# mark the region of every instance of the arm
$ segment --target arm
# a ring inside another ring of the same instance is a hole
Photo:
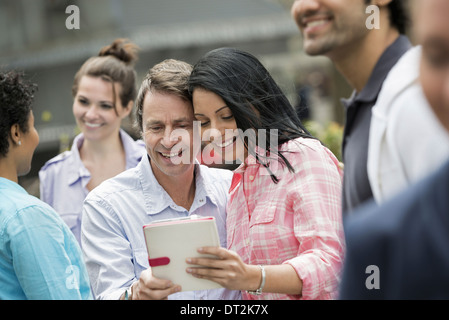
[[[126,288],[136,281],[132,257],[132,252],[130,244],[127,239],[123,227],[113,210],[107,202],[92,197],[88,197],[85,202],[83,208],[82,231],[81,238],[84,255],[95,299],[119,299]]]
[[[236,253],[226,249],[217,247],[198,248],[198,253],[216,255],[220,259],[197,258],[189,258],[186,262],[193,265],[198,265],[208,267],[206,268],[200,268],[193,266],[187,269],[187,272],[198,278],[205,278],[216,282],[226,288],[233,290],[243,290],[254,291],[260,288],[262,281],[262,274],[259,266],[245,264]],[[265,284],[263,287],[263,292],[284,293],[294,295],[300,295],[302,290],[302,282],[295,271],[290,265],[278,265],[264,266],[265,270]]]
[[[290,179],[287,192],[285,191],[287,214],[293,216],[292,229],[292,235],[297,239],[290,241],[298,243],[297,247],[283,248],[292,253],[289,259],[281,262],[277,265],[265,266],[266,276],[266,284],[263,291],[268,292],[301,295],[305,299],[322,299],[335,297],[343,253],[343,239],[340,202],[341,196],[341,178],[336,159],[331,159],[326,150],[312,151],[306,149],[301,154],[301,158],[291,164],[299,171],[295,174],[280,179]],[[196,269],[192,266],[189,270],[192,274],[214,278],[214,281],[224,284],[228,288],[244,290],[253,290],[259,288],[261,276],[260,268],[256,265],[250,266],[242,263],[239,257],[234,253],[225,254],[223,250],[213,252],[220,257],[219,261],[191,259],[189,263],[222,269],[221,273],[208,269]],[[232,279],[223,280],[224,277]]]
[[[305,165],[296,164],[297,172],[287,199],[291,201],[294,214],[294,234],[299,244],[297,255],[284,263],[292,266],[303,282],[302,299],[329,299],[336,298],[343,260],[344,248],[344,240],[341,207],[342,181],[337,160],[329,155],[330,151],[323,147],[320,151],[302,153],[302,161]]]
[[[130,242],[123,226],[110,204],[103,200],[90,196],[85,202],[83,210],[82,231],[82,245],[90,278],[92,283],[92,289],[97,299],[124,299],[126,290],[131,287],[131,292],[129,299],[133,300],[148,299],[165,299],[170,294],[180,291],[179,286],[173,285],[170,281],[155,278],[152,274],[150,268],[143,271],[140,275],[136,275],[134,266],[135,260]]]
[[[24,292],[29,299],[50,300],[58,299],[69,300],[90,299],[91,295],[88,277],[82,258],[82,254],[77,242],[69,230],[54,212],[48,212],[46,208],[32,206],[22,210],[14,224],[10,224],[10,248],[13,258],[15,271]]]

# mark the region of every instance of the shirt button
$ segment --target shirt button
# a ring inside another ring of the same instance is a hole
[[[253,181],[255,177],[252,175],[248,178],[252,181]]]
[[[248,237],[246,240],[246,245],[249,245],[250,244],[250,240]]]

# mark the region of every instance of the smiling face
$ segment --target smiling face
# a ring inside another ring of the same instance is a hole
[[[296,0],[291,9],[291,13],[303,36],[304,49],[308,55],[326,55],[330,56],[348,45],[359,43],[366,35],[369,32],[365,25],[367,17],[365,11],[367,6],[364,0]]]
[[[433,110],[445,128],[449,131],[449,32],[449,2],[446,0],[418,0],[416,10],[420,13],[416,15],[416,21],[417,39],[422,45],[422,55],[420,76],[423,90]]]
[[[237,160],[244,161],[246,155],[242,140],[238,134],[237,125],[231,110],[226,104],[221,97],[214,93],[197,87],[193,92],[193,103],[195,116],[196,120],[201,121],[201,132],[202,140],[206,142],[206,146],[210,146],[221,155],[222,159],[227,163],[233,162]]]
[[[78,126],[83,133],[86,140],[98,141],[107,139],[114,134],[118,134],[122,120],[129,114],[132,108],[132,102],[126,107],[121,104],[119,95],[122,85],[115,83],[113,92],[112,83],[104,80],[98,77],[84,76],[80,79],[78,90],[75,96],[73,106],[73,113]],[[116,110],[114,107],[115,100]]]
[[[179,177],[186,176],[193,174],[194,162],[194,156],[198,150],[194,150],[193,145],[193,122],[194,120],[191,103],[173,94],[163,93],[149,90],[146,94],[144,99],[142,116],[143,138],[145,142],[148,154],[151,160],[151,165],[156,178],[160,181],[166,176],[175,176]]]

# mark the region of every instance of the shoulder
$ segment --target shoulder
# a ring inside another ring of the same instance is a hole
[[[204,165],[198,165],[204,185],[209,194],[213,194],[215,198],[227,198],[228,191],[229,191],[233,175],[232,171],[227,169],[211,168]]]
[[[134,192],[139,189],[140,183],[138,169],[139,171],[139,166],[129,169],[124,171],[112,178],[105,180],[88,194],[85,201],[87,202],[92,201],[108,201],[113,198],[119,193],[122,197],[127,192]]]
[[[408,98],[406,101],[410,102],[416,94],[416,88],[419,87],[419,63],[421,55],[421,47],[417,46],[409,50],[401,57],[388,74],[382,85],[376,104],[373,109],[373,116],[377,113],[384,114],[389,113],[393,106],[403,105],[403,103],[399,104],[397,102],[404,102],[404,98]]]
[[[54,209],[44,202],[34,196],[24,193],[13,193],[14,198],[4,200],[2,206],[8,214],[7,216],[2,216],[2,228],[8,228],[16,232],[23,229],[34,228],[38,226],[46,226],[51,225],[59,227],[64,224],[63,223],[58,214],[54,210]]]
[[[145,144],[143,140],[142,139],[138,139],[134,140],[135,139],[129,135],[124,129],[120,129],[120,134],[122,141],[125,146],[125,150],[126,150],[133,153],[138,153],[142,150],[145,150]]]
[[[40,170],[40,172],[48,172],[69,164],[72,155],[72,151],[66,151],[52,158],[45,163]]]
[[[448,192],[449,163],[435,174],[428,177],[379,206],[373,202],[358,209],[345,218],[344,226],[346,241],[346,260],[343,275],[342,286],[342,298],[359,298],[365,295],[369,296],[380,290],[367,291],[364,285],[366,277],[365,270],[366,266],[374,265],[378,267],[381,273],[380,279],[382,291],[395,296],[427,296],[422,292],[437,284],[429,284],[428,277],[423,276],[423,269],[436,275],[439,283],[445,281],[446,288],[449,281],[447,274],[448,256],[442,248],[449,242],[449,218],[447,214],[449,203],[447,196]],[[416,291],[419,286],[421,290]]]
[[[208,167],[204,165],[198,164],[198,167],[200,171],[201,177],[203,178],[205,185],[216,189],[219,188],[229,188],[234,173],[230,170],[226,169],[214,168]]]
[[[200,164],[197,166],[199,166],[201,173],[203,177],[211,182],[228,182],[232,179],[233,173],[231,170],[225,169],[208,167],[204,165]]]
[[[380,206],[375,205],[374,203],[364,206],[357,210],[346,219],[345,224],[345,229],[348,240],[351,244],[357,244],[362,245],[367,242],[371,243],[375,246],[381,241],[396,239],[400,242],[406,235],[412,238],[417,230],[416,228],[421,229],[421,233],[425,233],[432,234],[434,230],[432,227],[439,229],[438,224],[443,223],[449,227],[449,217],[445,217],[449,203],[447,199],[449,170],[449,163],[447,163],[434,173],[397,195]]]
[[[332,152],[317,139],[307,138],[298,138],[285,143],[280,147],[280,151],[296,170],[297,167],[299,170],[316,167],[324,167],[339,168],[339,164],[338,160]]]

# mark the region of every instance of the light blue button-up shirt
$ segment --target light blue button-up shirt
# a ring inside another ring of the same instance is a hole
[[[209,168],[205,166],[197,164],[195,171],[196,191],[193,203],[189,211],[175,204],[169,195],[159,184],[154,176],[148,157],[143,157],[140,163],[134,168],[126,171],[113,178],[106,181],[92,191],[86,198],[83,209],[82,232],[81,240],[93,292],[96,299],[119,299],[120,295],[140,277],[141,272],[149,267],[148,257],[143,230],[143,226],[153,221],[187,216],[192,214],[215,217],[222,247],[226,247],[226,205],[232,174],[230,170]],[[181,292],[169,296],[169,299],[224,299],[228,300],[240,299],[240,292],[222,289]]]
[[[91,178],[91,173],[84,165],[80,157],[79,150],[84,140],[82,132],[74,140],[71,150],[62,153],[48,161],[41,169],[39,173],[40,187],[40,198],[54,208],[61,216],[64,221],[72,231],[80,244],[80,238],[81,222],[83,202],[89,191],[86,187]],[[144,142],[141,140],[134,141],[122,128],[120,131],[120,137],[124,148],[126,160],[126,170],[135,167],[146,153]]]
[[[30,195],[18,183],[0,177],[0,300],[15,300],[32,299],[47,300],[60,299],[67,300],[92,298],[87,271],[84,264],[81,250],[74,236],[59,216],[49,205]]]

